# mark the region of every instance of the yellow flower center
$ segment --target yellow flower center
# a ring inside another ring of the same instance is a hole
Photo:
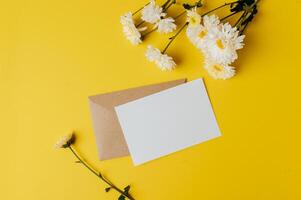
[[[218,48],[223,49],[225,48],[223,43],[221,39],[217,39],[216,42],[216,46],[217,44]]]
[[[199,37],[202,38],[203,38],[207,35],[207,31],[205,29],[203,32],[202,30],[199,34]]]
[[[223,71],[223,67],[220,65],[217,64],[213,66],[213,69],[217,71],[218,72],[219,72]]]
[[[193,26],[199,25],[201,22],[201,17],[197,14],[192,14],[189,18],[189,24]]]
[[[193,17],[191,19],[190,17],[190,22],[188,22],[192,25],[197,25],[197,19]]]

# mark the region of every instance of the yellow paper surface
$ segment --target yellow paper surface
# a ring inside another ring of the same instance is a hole
[[[148,43],[162,49],[168,36],[154,34],[147,38],[144,44],[134,47],[124,39],[119,22],[119,16],[127,11],[138,9],[146,1],[125,0],[121,1],[45,0],[2,1],[0,8],[0,86],[1,162],[0,199],[50,200],[117,199],[117,194],[113,191],[107,194],[103,190],[105,185],[80,165],[74,163],[74,159],[70,152],[53,150],[53,145],[60,136],[73,129],[77,130],[78,140],[76,146],[83,156],[115,183],[119,186],[132,185],[132,194],[139,200],[195,199],[214,200],[234,200],[301,199],[300,115],[301,111],[300,82],[301,67],[300,62],[300,33],[301,5],[300,1],[262,0],[258,14],[247,31],[246,44],[245,48],[239,52],[239,59],[235,64],[238,74],[233,79],[226,81],[216,81],[209,77],[203,67],[203,58],[182,33],[167,52],[175,58],[179,68],[172,72],[161,72],[143,56]],[[89,110],[87,97],[91,95],[161,82],[186,77],[190,80],[203,76],[220,126],[223,133],[223,137],[191,148],[139,167],[134,167],[129,157],[102,162],[98,158]],[[220,0],[207,1],[207,10],[224,2]]]

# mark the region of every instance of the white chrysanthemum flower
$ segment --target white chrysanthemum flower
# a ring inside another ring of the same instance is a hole
[[[162,16],[163,18],[166,14],[162,12],[162,7],[156,5],[154,0],[151,0],[149,4],[144,7],[141,12],[142,14],[141,19],[145,21],[153,24],[160,20]]]
[[[216,62],[224,64],[229,64],[233,62],[237,59],[238,56],[236,50],[243,48],[243,40],[245,36],[243,35],[239,36],[239,32],[236,27],[232,27],[229,23],[224,24],[220,25],[218,29],[211,29],[207,36],[209,37],[206,41],[206,50],[205,54],[215,60]]]
[[[207,15],[203,17],[203,25],[201,24],[193,26],[189,25],[188,26],[186,32],[186,34],[189,39],[192,43],[194,45],[199,49],[203,51],[206,48],[205,43],[206,45],[205,40],[207,39],[209,30],[213,29],[217,29],[220,23],[218,17],[215,15],[207,16]]]
[[[199,49],[202,50],[204,46],[204,42],[205,36],[201,34],[200,36],[200,33],[206,32],[202,31],[204,27],[201,25],[191,26],[189,24],[186,30],[186,34],[191,43]]]
[[[175,20],[173,18],[169,17],[168,18],[162,19],[157,22],[155,26],[157,27],[157,31],[160,33],[169,33],[174,31],[177,27],[175,23],[174,24]]]
[[[73,133],[71,133],[63,137],[59,140],[57,142],[54,146],[56,148],[66,148],[70,146],[74,141],[75,138]]]
[[[190,26],[195,26],[200,25],[201,21],[201,15],[198,14],[196,10],[196,8],[192,10],[187,10],[187,23],[188,21]]]
[[[208,15],[204,16],[203,19],[203,23],[207,30],[209,30],[209,29],[217,27],[220,23],[220,22],[219,18],[215,15],[214,14],[209,16]]]
[[[141,39],[141,35],[140,31],[142,31],[146,30],[146,27],[144,27],[137,29],[134,23],[134,21],[132,17],[132,13],[130,12],[127,13],[121,16],[120,21],[123,27],[123,31],[125,36],[133,45],[137,45],[142,42]]]
[[[157,59],[158,61],[161,55],[161,51],[159,49],[152,47],[154,46],[148,45],[147,50],[145,55],[150,62],[155,62]]]
[[[226,64],[220,64],[216,62],[215,62],[211,59],[210,58],[206,58],[205,64],[205,68],[211,76],[215,79],[224,79],[222,80],[228,79],[234,76],[235,74],[235,68]]]
[[[147,48],[146,54],[145,55],[150,62],[154,62],[162,71],[170,71],[174,69],[176,65],[176,64],[173,59],[173,58],[165,54],[162,54],[160,50],[149,45]]]

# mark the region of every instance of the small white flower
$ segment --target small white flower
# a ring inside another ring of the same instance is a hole
[[[206,49],[205,54],[210,57],[217,62],[223,64],[230,64],[236,60],[238,56],[236,50],[243,48],[243,40],[245,36],[243,35],[239,36],[239,31],[237,31],[236,27],[233,27],[228,23],[224,24],[221,24],[218,29],[211,29],[209,33],[208,34],[208,39],[206,39]]]
[[[165,54],[162,54],[160,50],[149,45],[147,48],[146,54],[145,55],[150,62],[154,62],[162,71],[170,71],[174,69],[176,65],[176,64],[173,59],[173,58]]]
[[[186,34],[191,43],[199,49],[202,50],[204,46],[204,43],[205,35],[203,34],[200,35],[200,33],[205,33],[207,32],[203,31],[204,27],[201,25],[199,25],[191,26],[189,24],[186,30]]]
[[[231,66],[224,64],[220,64],[216,62],[209,58],[206,58],[205,64],[205,68],[211,76],[215,79],[224,79],[222,80],[228,79],[234,76],[235,74],[235,68]]]
[[[149,4],[143,8],[141,12],[142,14],[141,19],[145,21],[153,24],[160,20],[162,16],[163,18],[166,14],[162,12],[162,7],[156,5],[154,0],[151,0]]]
[[[58,140],[54,146],[54,147],[58,149],[59,148],[66,148],[70,146],[74,141],[75,138],[73,133],[71,133],[63,137],[59,140]]]
[[[175,23],[174,24],[175,20],[173,18],[169,17],[168,18],[162,19],[157,22],[155,26],[155,27],[159,28],[156,30],[160,33],[169,33],[174,31],[177,27]]]
[[[153,62],[159,59],[161,55],[161,51],[159,49],[155,48],[150,45],[148,45],[147,50],[145,55],[150,62]]]
[[[137,45],[142,42],[141,39],[141,35],[140,31],[142,31],[146,30],[146,27],[144,27],[137,29],[134,23],[134,21],[132,17],[132,13],[130,12],[129,12],[120,17],[120,21],[123,27],[123,31],[125,36],[133,45]]]
[[[220,21],[217,16],[213,14],[214,15],[207,16],[209,15],[207,15],[203,17],[203,21],[204,27],[208,30],[212,28],[216,28],[220,23]]]
[[[208,37],[208,33],[213,29],[217,29],[219,25],[219,20],[217,16],[215,15],[207,16],[206,14],[203,19],[203,26],[202,24],[196,25],[193,26],[189,24],[186,31],[186,34],[189,39],[192,43],[194,45],[199,49],[203,51],[207,47],[205,46],[206,42],[205,41]]]
[[[196,10],[196,8],[192,10],[187,10],[187,23],[188,21],[190,26],[195,26],[200,25],[201,21],[201,15],[198,14]]]

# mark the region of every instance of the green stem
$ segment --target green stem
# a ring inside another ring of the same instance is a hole
[[[238,27],[239,24],[240,26],[241,21],[245,16],[247,13],[245,10],[243,13],[237,21],[234,26],[234,27]]]
[[[220,19],[221,22],[230,17],[242,11],[237,11],[239,12],[234,12]]]
[[[188,24],[188,22],[186,22],[179,30],[173,37],[172,36],[169,42],[166,46],[162,52],[162,54],[164,54],[168,48],[175,39],[180,33]]]
[[[171,3],[166,6],[163,10],[163,12],[166,12],[172,5],[176,3],[176,1],[174,0],[172,1],[171,2]]]
[[[261,1],[259,0],[256,1],[251,5],[247,8],[245,9],[243,14],[238,20],[235,24],[235,28],[236,26],[239,31],[241,36],[243,34],[247,27],[250,21],[246,22],[246,24],[245,21],[247,19],[251,16],[254,9],[254,5],[255,6]],[[243,24],[243,28],[242,25],[242,24]],[[244,24],[242,23],[245,23],[245,24]],[[240,29],[242,28],[242,30]]]
[[[157,30],[157,28],[156,28],[152,29],[152,30],[148,32],[143,35],[142,34],[142,38],[143,38],[149,34]]]
[[[248,21],[244,26],[242,30],[240,31],[240,35],[242,35],[246,29],[249,23]]]
[[[136,29],[137,28],[139,27],[145,23],[145,21],[141,21],[140,23],[136,25]]]
[[[233,1],[235,2],[226,3],[223,5],[217,7],[207,12],[200,16],[202,16],[202,17],[211,13],[217,10],[230,5],[237,3],[239,1]]]
[[[185,14],[186,12],[186,10],[184,11],[175,17],[174,18],[175,20],[179,18]]]
[[[133,16],[143,9],[143,8],[149,4],[148,2],[147,4],[146,4],[142,7],[135,11],[132,15]]]
[[[135,200],[134,199],[131,195],[126,193],[113,184],[108,180],[102,176],[102,174],[94,169],[78,155],[78,153],[70,146],[68,147],[74,155],[80,162],[82,164],[91,172],[107,184],[113,189],[120,193],[122,195],[126,197],[131,200]]]
[[[237,3],[237,1],[229,3],[227,3],[214,9],[207,12],[200,16],[202,16],[203,17],[208,14],[209,14],[214,11],[224,7],[232,4]],[[173,18],[176,19],[184,15],[187,11],[186,10],[184,11],[175,17]]]
[[[236,0],[236,2],[228,3],[225,4],[214,9],[207,12],[200,16],[202,16],[202,17],[206,15],[211,13],[212,12],[225,6],[230,5],[237,2]],[[187,11],[186,10],[184,11],[178,15],[173,18],[176,19],[177,19],[184,15]]]
[[[173,0],[168,0],[161,6],[163,11],[164,11],[166,7],[170,2],[171,1]]]

